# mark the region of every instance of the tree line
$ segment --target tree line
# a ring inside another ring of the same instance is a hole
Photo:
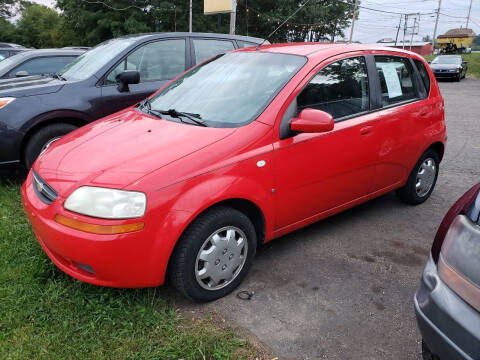
[[[27,1],[9,0],[0,0],[0,41],[18,43],[25,46],[38,48],[59,47],[75,45],[93,46],[105,40],[128,34],[151,32],[188,32],[189,0],[56,0],[56,9]],[[344,32],[350,24],[354,6],[354,0],[312,0],[268,40],[272,42],[303,41],[334,41],[345,36]],[[306,0],[238,0],[237,10],[236,33],[264,38],[274,30]],[[193,0],[193,32],[210,32],[229,33],[230,14],[203,15],[203,0]]]

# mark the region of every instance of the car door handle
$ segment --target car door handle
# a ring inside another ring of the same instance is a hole
[[[366,135],[370,134],[373,130],[373,126],[367,126],[363,127],[360,131],[360,135]]]

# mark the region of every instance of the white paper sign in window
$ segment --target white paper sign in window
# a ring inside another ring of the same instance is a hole
[[[381,66],[388,92],[388,95],[390,99],[402,96],[402,90],[400,82],[396,68],[394,63],[382,63]]]

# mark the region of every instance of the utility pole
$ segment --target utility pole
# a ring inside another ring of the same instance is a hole
[[[189,32],[191,33],[193,32],[192,15],[192,0],[190,0],[189,7]]]
[[[412,32],[411,37],[410,46],[410,50],[411,52],[412,48],[413,37],[415,33],[416,25],[416,20],[417,20],[415,16],[414,18],[414,23]]]
[[[353,13],[351,29],[349,41],[349,43],[352,43],[353,34],[354,30],[355,20],[357,15],[358,7],[358,0],[355,0],[354,10]]]
[[[439,6],[438,4],[437,15],[434,29],[433,40],[432,53],[433,55],[435,45],[437,30],[439,18],[441,6],[441,0],[439,0]]]
[[[396,37],[395,42],[395,46],[397,46],[398,37],[399,35],[399,31],[401,27],[401,25],[403,14],[400,15],[399,25],[398,25]]]
[[[405,38],[407,29],[408,15],[409,14],[405,14],[405,21],[404,25],[403,40],[402,49],[405,49]]]
[[[248,4],[248,0],[245,0],[246,16],[245,14],[246,18],[246,36],[248,36],[248,17],[249,13]]]
[[[236,0],[232,0],[232,10],[230,16],[230,34],[235,34],[236,22],[236,8],[237,2]]]
[[[468,15],[466,24],[466,28],[468,28],[470,19],[472,4],[473,0],[470,0],[470,3]]]

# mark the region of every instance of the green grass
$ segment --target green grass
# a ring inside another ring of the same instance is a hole
[[[93,286],[76,281],[63,273],[54,266],[38,245],[21,206],[21,199],[18,185],[0,185],[0,359],[196,359],[240,359],[255,358],[254,351],[244,340],[236,338],[230,330],[222,330],[211,320],[192,321],[180,317],[175,310],[173,300],[169,299],[162,288],[135,290],[112,289]]]
[[[480,53],[473,53],[471,54],[462,54],[462,56],[468,63],[467,77],[472,77],[478,79],[480,79]],[[436,57],[436,55],[428,55],[424,57],[428,61],[434,60],[432,59]]]

